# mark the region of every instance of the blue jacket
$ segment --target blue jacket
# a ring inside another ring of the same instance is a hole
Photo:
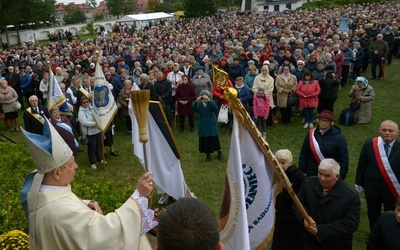
[[[252,89],[253,87],[255,77],[259,75],[259,73],[251,74],[250,72],[246,74],[244,78],[244,84],[247,88]],[[253,96],[253,94],[250,95]]]
[[[235,86],[235,88],[238,92],[237,98],[238,98],[245,107],[247,107],[249,99],[251,99],[251,97],[250,93],[249,88],[243,85],[243,87],[239,89]]]
[[[342,52],[344,56],[344,60],[343,65],[347,65],[349,66],[353,58],[353,51],[349,48],[346,50],[342,50]]]
[[[25,92],[31,92],[33,89],[31,85],[32,79],[31,75],[29,74],[31,73],[26,73],[26,75],[24,76],[20,76],[20,86],[21,90],[23,90]]]

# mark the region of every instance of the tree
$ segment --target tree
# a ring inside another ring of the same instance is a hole
[[[94,10],[97,6],[97,1],[95,0],[86,0],[86,5],[87,5],[93,8]]]
[[[160,0],[149,0],[148,2],[147,9],[152,12],[156,12],[160,6],[161,4]]]
[[[217,11],[217,0],[206,0],[198,1],[188,0],[184,0],[183,4],[184,6],[185,16],[188,17],[196,17],[209,16],[215,14]]]
[[[108,10],[111,15],[116,16],[119,18],[119,16],[124,15],[135,13],[136,10],[138,6],[136,0],[106,0]]]
[[[98,29],[96,28],[94,28],[94,22],[92,21],[90,22],[89,22],[86,24],[87,25],[81,28],[82,32],[87,32],[91,35],[93,35],[97,33],[98,31]]]
[[[37,28],[45,23],[54,23],[56,18],[55,17],[56,11],[55,13],[56,4],[56,0],[13,0],[11,5],[9,0],[0,0],[0,29],[5,30],[7,25],[13,25],[16,30],[18,34],[18,43],[21,43],[19,35],[19,30],[24,26],[33,29]],[[7,42],[9,42],[7,36]]]
[[[96,22],[97,21],[103,20],[104,16],[102,12],[101,11],[97,11],[94,18]]]
[[[72,24],[86,22],[86,17],[82,10],[80,10],[79,6],[74,4],[75,3],[71,3],[67,5],[65,9],[66,9],[66,13],[63,18],[63,21],[67,24]]]

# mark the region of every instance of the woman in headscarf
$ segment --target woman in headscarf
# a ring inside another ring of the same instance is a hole
[[[355,110],[354,111],[355,118],[357,123],[360,124],[366,124],[370,122],[371,118],[371,107],[372,101],[375,97],[374,90],[369,84],[368,86],[368,81],[366,78],[362,77],[357,77],[355,83],[348,94],[349,97],[352,98],[352,102],[357,102],[361,103],[359,109]]]

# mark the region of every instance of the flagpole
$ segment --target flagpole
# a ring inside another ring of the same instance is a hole
[[[50,92],[50,84],[49,84],[51,79],[50,79],[51,63],[50,60],[46,61],[48,70],[47,89],[47,95],[48,93],[46,106],[49,112],[50,108],[49,105],[50,107],[51,96],[49,92]]]
[[[101,141],[102,163],[102,167],[105,168],[106,166],[105,148],[104,143],[104,134],[105,134],[104,130],[100,129],[101,133]],[[100,54],[99,50],[96,50],[95,53],[95,57],[94,57],[96,65],[97,64],[99,64],[99,52]]]
[[[250,116],[241,102],[237,97],[237,90],[233,88],[228,87],[227,81],[222,81],[224,80],[220,78],[213,81],[224,90],[223,93],[224,97],[230,102],[231,107],[233,107],[236,112],[240,117],[238,117],[241,121],[245,123],[248,128],[250,133],[264,155],[266,160],[267,161],[274,166],[274,170],[277,175],[281,181],[305,220],[306,220],[308,224],[312,224],[311,218],[298,198],[292,187],[292,185],[288,178],[286,174],[270,149],[269,145],[263,138],[259,131],[257,130],[255,125]],[[213,69],[213,75],[219,75],[228,74],[212,65]],[[313,235],[319,240],[318,235]]]

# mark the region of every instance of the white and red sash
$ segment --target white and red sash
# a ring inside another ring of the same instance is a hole
[[[321,151],[318,143],[316,139],[315,138],[314,134],[315,132],[315,128],[311,129],[310,130],[309,135],[309,139],[311,150],[318,164],[323,160],[325,159],[325,158]]]
[[[399,181],[395,175],[390,165],[388,157],[386,154],[384,147],[384,143],[381,137],[377,137],[372,139],[372,144],[375,157],[377,161],[378,166],[383,178],[389,189],[392,194],[396,199],[400,197],[400,185]]]

